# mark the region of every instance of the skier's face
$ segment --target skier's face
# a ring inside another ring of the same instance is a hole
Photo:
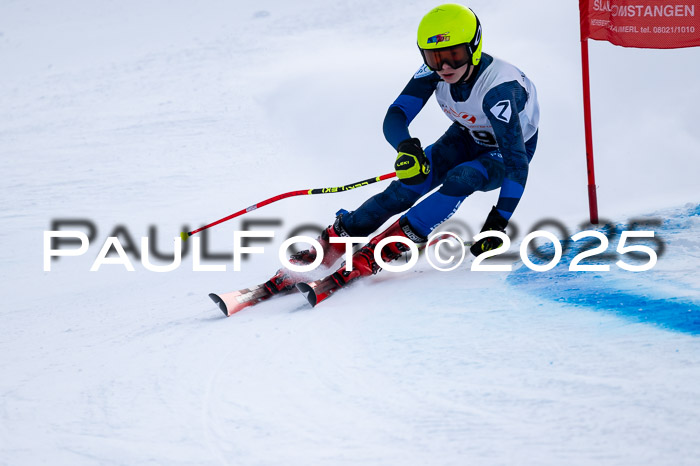
[[[464,76],[467,71],[467,68],[471,65],[465,64],[458,68],[454,69],[447,63],[443,63],[441,70],[437,71],[438,75],[448,84],[453,84],[457,82]]]

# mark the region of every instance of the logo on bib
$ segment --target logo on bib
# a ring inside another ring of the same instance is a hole
[[[508,123],[510,120],[512,112],[510,102],[509,100],[503,100],[496,103],[490,110],[493,115],[499,120]]]
[[[453,109],[447,105],[441,103],[441,108],[446,114],[470,123],[475,125],[476,121],[476,117],[465,112],[458,112]]]

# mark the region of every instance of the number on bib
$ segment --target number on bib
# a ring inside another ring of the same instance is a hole
[[[479,143],[486,145],[493,146],[497,146],[497,142],[493,133],[485,130],[476,130],[478,131],[471,130],[470,132],[473,138]]]

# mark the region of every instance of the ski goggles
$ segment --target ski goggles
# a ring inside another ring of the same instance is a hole
[[[466,64],[471,63],[472,55],[467,44],[461,44],[450,47],[437,49],[420,49],[425,64],[433,71],[440,71],[444,64],[448,64],[452,69],[456,69]]]

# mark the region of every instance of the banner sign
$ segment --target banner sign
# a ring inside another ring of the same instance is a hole
[[[617,45],[627,47],[664,49],[700,46],[700,0],[580,0],[581,40],[591,39],[607,41]]]

